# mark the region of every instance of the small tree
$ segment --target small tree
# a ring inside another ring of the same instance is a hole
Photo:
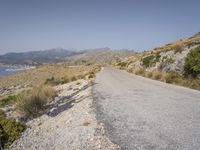
[[[196,47],[198,48],[193,49],[190,51],[185,59],[184,70],[184,75],[187,76],[193,76],[191,77],[195,78],[200,75],[200,46]]]

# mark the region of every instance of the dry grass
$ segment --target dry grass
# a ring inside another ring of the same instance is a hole
[[[148,71],[148,73],[147,71],[145,76],[149,78],[152,78],[153,74],[153,73]]]
[[[145,76],[145,69],[141,68],[136,68],[136,70],[135,68],[133,72],[137,75]]]
[[[99,66],[84,66],[70,67],[63,65],[44,65],[34,69],[25,71],[4,77],[0,77],[0,87],[4,88],[5,87],[15,86],[23,84],[28,84],[32,86],[34,86],[42,84],[49,78],[49,79],[53,77],[53,78],[57,79],[66,78],[74,80],[74,79],[71,78],[77,77],[82,75],[87,74],[93,71],[93,72],[97,72],[100,68]]]
[[[27,90],[26,90],[22,92],[17,96],[16,107],[15,107],[18,112],[23,116],[30,117],[35,117],[42,113],[45,108],[45,106],[46,104],[54,99],[56,95],[56,93],[52,87],[48,86],[38,86],[40,87],[35,87],[31,89]]]
[[[172,48],[173,49],[175,54],[177,53],[181,53],[184,49],[183,50],[183,45],[179,44],[175,44],[177,45],[173,45]]]
[[[127,70],[129,73],[133,73],[134,69],[133,68],[129,68]]]
[[[194,78],[185,78],[181,75],[179,73],[173,72],[169,73],[158,71],[146,71],[145,69],[139,68],[132,68],[133,72],[130,73],[134,73],[134,74],[149,78],[156,80],[157,80],[168,83],[182,86],[187,87],[198,90],[200,90],[200,78],[192,79]]]
[[[152,78],[153,79],[157,80],[161,80],[162,82],[163,78],[163,74],[159,71],[153,71],[155,72],[151,72],[153,73]]]

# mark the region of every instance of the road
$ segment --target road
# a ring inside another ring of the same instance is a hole
[[[186,88],[172,85],[130,74],[126,72],[110,68],[104,68],[96,77],[93,89],[93,96],[94,100],[93,104],[96,115],[99,122],[104,124],[106,134],[112,142],[119,145],[122,149],[135,150],[178,150],[176,149],[185,150],[196,150],[200,149],[200,92]]]

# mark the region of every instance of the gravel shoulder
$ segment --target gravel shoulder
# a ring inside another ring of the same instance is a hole
[[[200,108],[200,92],[195,90],[168,84],[138,76],[120,70],[109,68],[104,68],[101,72],[97,74],[93,90],[93,95],[94,101],[93,105],[96,111],[97,119],[99,123],[103,123],[107,137],[114,143],[118,144],[122,149],[133,150],[175,150],[179,149],[183,150],[196,149],[200,149]]]
[[[36,150],[34,149],[42,150],[46,149],[47,150],[81,150],[85,149],[94,150],[114,150],[119,148],[111,142],[109,140],[104,134],[104,129],[102,125],[97,123],[94,112],[92,108],[92,97],[91,93],[92,87],[90,81],[82,80],[62,85],[57,87],[57,90],[60,90],[60,93],[53,103],[54,107],[45,114],[40,117],[28,122],[27,125],[30,127],[22,134],[21,138],[13,143],[10,148],[12,150]]]

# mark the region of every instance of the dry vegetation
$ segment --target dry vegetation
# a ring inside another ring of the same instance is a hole
[[[188,87],[194,89],[200,90],[200,78],[183,77],[185,76],[175,72],[171,72],[169,73],[158,71],[146,71],[145,69],[141,68],[129,68],[127,71],[130,73],[134,73],[134,74],[149,78],[154,79],[152,80],[157,80],[168,83],[183,86]]]
[[[44,86],[35,87],[31,89],[27,90],[26,90],[22,92],[17,96],[16,105],[16,109],[22,116],[27,117],[35,117],[41,114],[45,109],[45,107],[47,103],[52,101],[55,98],[56,94],[55,90],[51,87],[50,86],[46,86],[42,85]]]
[[[19,87],[16,91],[11,92],[11,94],[7,95],[0,96],[0,108],[6,108],[4,107],[10,106],[14,106],[14,111],[18,112],[19,115],[25,119],[31,119],[40,115],[44,113],[48,108],[48,104],[56,97],[56,92],[52,86],[53,85],[62,84],[77,80],[77,79],[90,78],[94,78],[96,72],[100,71],[101,67],[99,66],[85,66],[69,67],[65,65],[61,65],[55,64],[57,65],[44,65],[34,69],[25,71],[20,73],[18,73],[4,77],[0,77],[0,85],[1,89],[13,86],[24,85],[30,85],[24,89]],[[23,123],[17,122],[13,119],[8,119],[2,110],[0,109],[0,142],[4,148],[8,148],[9,145],[15,140],[20,137],[21,132],[22,132],[27,128]]]
[[[44,65],[34,69],[25,71],[20,73],[18,73],[4,77],[0,77],[0,87],[4,88],[5,87],[15,86],[20,85],[25,85],[27,84],[33,86],[39,85],[45,83],[46,80],[51,78],[58,79],[65,78],[72,79],[76,77],[80,77],[83,75],[90,74],[91,72],[95,72],[99,70],[101,68],[97,66],[84,66],[70,67],[63,65]]]
[[[199,63],[200,57],[200,44],[200,33],[197,33],[197,34],[187,39],[182,39],[165,45],[154,49],[149,51],[145,51],[138,53],[136,53],[127,60],[119,62],[115,64],[114,63],[114,67],[121,69],[127,70],[130,73],[132,73],[146,77],[156,80],[162,81],[167,83],[179,85],[195,89],[200,90],[200,67]],[[161,55],[161,53],[165,53],[169,51],[173,51],[175,56],[178,53],[183,53],[181,52],[187,49],[191,49],[188,55],[186,56],[183,71],[171,72],[166,72],[162,71],[163,67],[166,65],[174,64],[175,60],[171,58],[167,58],[165,55],[162,59],[163,60],[160,59]],[[152,67],[156,67],[151,71],[147,71]],[[161,65],[155,66],[158,61]],[[135,65],[129,65],[130,62]],[[193,48],[192,46],[194,46],[194,50]]]
[[[34,69],[0,78],[0,82],[1,88],[6,87],[15,86],[23,84],[28,84],[29,86],[23,89],[20,88],[15,91],[11,92],[11,94],[0,96],[0,108],[2,108],[6,106],[10,106],[15,105],[17,111],[26,116],[35,116],[40,113],[40,112],[49,100],[54,98],[55,94],[52,87],[50,87],[55,85],[62,84],[63,84],[80,79],[86,79],[93,78],[95,77],[95,73],[99,71],[101,69],[100,66],[84,66],[70,67],[63,65],[45,65]]]
[[[136,62],[134,61],[142,60],[143,58],[153,54],[158,55],[162,52],[173,51],[176,53],[180,53],[184,50],[183,47],[187,47],[190,48],[190,47],[195,45],[200,44],[200,33],[197,33],[197,34],[193,36],[190,38],[186,39],[182,39],[165,45],[158,47],[157,47],[152,50],[148,51],[144,51],[141,53],[135,53],[133,56],[129,57],[129,61]]]

